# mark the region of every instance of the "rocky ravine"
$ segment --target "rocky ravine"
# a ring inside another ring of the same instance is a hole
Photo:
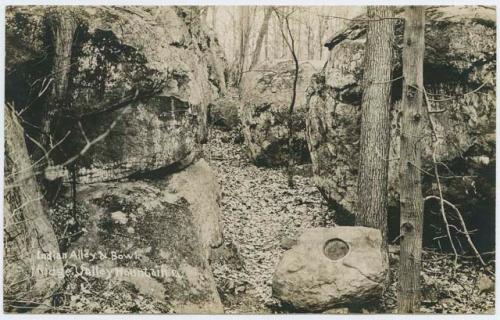
[[[287,186],[287,179],[285,169],[262,168],[255,166],[245,155],[244,146],[225,142],[230,134],[212,130],[210,142],[205,151],[212,167],[216,170],[222,190],[222,222],[226,248],[233,248],[232,243],[238,248],[230,256],[235,258],[216,259],[212,262],[215,277],[218,285],[227,295],[222,297],[227,313],[245,313],[268,312],[278,303],[271,296],[272,276],[283,252],[292,245],[295,239],[307,228],[319,226],[329,226],[333,224],[325,216],[327,208],[318,191],[311,183],[310,179],[302,176],[295,176],[296,187],[292,189]]]

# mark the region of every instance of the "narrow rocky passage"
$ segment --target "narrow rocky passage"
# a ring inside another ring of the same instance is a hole
[[[244,266],[240,268],[226,262],[213,263],[214,274],[220,288],[224,288],[224,293],[221,294],[228,313],[270,311],[265,309],[276,305],[271,296],[272,277],[276,266],[288,243],[292,242],[305,228],[333,225],[326,214],[327,208],[318,191],[313,185],[309,178],[299,175],[295,176],[296,188],[288,188],[286,173],[283,169],[257,167],[248,161],[244,153],[243,146],[231,142],[230,134],[213,129],[207,149],[207,158],[211,155],[210,164],[216,170],[222,190],[221,205],[225,244],[234,243]]]

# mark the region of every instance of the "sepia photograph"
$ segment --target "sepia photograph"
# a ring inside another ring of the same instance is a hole
[[[3,5],[3,170],[3,270],[3,314],[16,314],[262,314],[460,314],[495,315],[495,256],[497,11],[494,5],[304,5],[210,5],[163,5],[129,4],[71,5]]]

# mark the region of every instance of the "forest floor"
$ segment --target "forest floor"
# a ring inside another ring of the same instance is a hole
[[[294,177],[295,187],[291,189],[287,183],[287,176],[284,169],[258,167],[249,162],[241,144],[232,143],[231,133],[212,130],[209,146],[211,156],[210,163],[217,173],[222,191],[222,220],[226,245],[236,244],[238,257],[244,265],[228,264],[224,261],[214,266],[214,274],[220,288],[224,288],[222,295],[227,313],[269,313],[277,303],[271,296],[272,275],[281,256],[285,250],[282,246],[294,239],[306,228],[333,225],[326,215],[327,207],[316,187],[312,185],[308,178],[298,175]]]
[[[272,278],[275,268],[286,249],[303,230],[313,227],[326,227],[334,225],[325,203],[307,175],[295,175],[295,188],[288,187],[286,172],[280,168],[265,168],[257,167],[249,162],[241,144],[234,143],[235,134],[212,129],[206,149],[206,156],[212,167],[216,170],[222,190],[221,204],[225,243],[219,253],[219,259],[212,260],[214,274],[226,313],[264,313],[281,312],[278,301],[272,298]],[[460,259],[456,269],[453,264],[453,257],[428,250],[424,252],[423,270],[424,292],[422,311],[433,313],[477,313],[494,312],[494,277],[485,273],[475,261]],[[389,313],[394,312],[396,305],[398,259],[397,246],[391,255],[391,284],[385,294],[381,305],[371,312]],[[486,269],[495,270],[492,264]]]

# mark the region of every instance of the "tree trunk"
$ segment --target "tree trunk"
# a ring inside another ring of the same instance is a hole
[[[283,40],[280,31],[280,23],[279,19],[274,19],[274,23],[273,27],[274,33],[274,39],[273,50],[274,54],[273,57],[275,61],[281,57],[281,47],[279,44],[283,42]]]
[[[302,53],[301,49],[303,46],[303,40],[301,36],[302,32],[302,21],[298,20],[296,24],[297,43],[296,48],[296,55],[299,60],[302,58]],[[299,18],[300,20],[300,16],[299,14]]]
[[[232,22],[233,32],[232,30],[233,38],[232,44],[234,56],[233,57],[233,64],[237,62],[239,58],[238,45],[238,37],[240,34],[239,30],[238,29],[237,19],[232,15]]]
[[[267,35],[269,21],[272,13],[272,9],[270,8],[266,8],[264,19],[262,25],[260,29],[256,43],[256,47],[253,55],[249,70],[253,70],[257,64],[259,59],[263,41],[265,36]]]
[[[212,29],[215,33],[216,28],[216,24],[217,18],[216,20],[217,12],[217,6],[213,6],[212,9]]]
[[[398,309],[400,313],[411,313],[418,312],[420,307],[420,277],[422,244],[423,202],[421,186],[421,137],[423,133],[423,121],[424,113],[422,96],[423,82],[424,38],[425,25],[424,6],[411,6],[406,8],[406,17],[404,35],[403,58],[403,74],[404,80],[402,98],[402,126],[399,173],[400,177],[400,202],[401,216],[400,223],[401,245],[399,278]]]
[[[287,143],[288,153],[287,169],[288,181],[289,188],[294,188],[293,169],[294,164],[293,153],[293,139],[294,135],[293,118],[297,94],[297,89],[299,74],[299,62],[296,51],[296,45],[290,24],[289,17],[284,8],[283,13],[284,18],[282,19],[278,9],[274,9],[276,16],[280,23],[281,28],[280,31],[283,39],[292,57],[294,64],[294,75],[292,89],[292,95],[290,104],[287,124],[288,128],[288,139]]]
[[[292,90],[292,98],[289,110],[288,125],[289,132],[288,139],[288,149],[289,157],[287,166],[288,176],[288,183],[289,187],[294,188],[293,171],[294,162],[293,155],[293,141],[294,133],[293,118],[295,105],[296,101],[297,91],[297,87],[299,75],[299,65],[298,58],[295,51],[294,41],[293,36],[290,31],[291,53],[294,63],[294,77]],[[287,28],[290,30],[290,28],[287,21]]]
[[[67,100],[67,94],[69,75],[71,64],[72,45],[76,28],[76,23],[69,10],[61,9],[49,15],[48,21],[52,39],[53,65],[52,73],[53,83],[51,94],[42,123],[42,133],[41,145],[48,148],[52,146],[51,137],[53,126],[53,122],[54,116],[58,109],[62,108]]]
[[[306,24],[308,36],[307,39],[307,59],[310,60],[314,59],[314,53],[313,42],[314,44],[313,37],[314,35],[312,31],[312,26],[311,22],[313,18],[313,16],[311,13],[310,8],[307,16],[308,20]]]
[[[63,268],[61,259],[51,260],[43,259],[40,255],[48,253],[53,255],[59,253],[58,243],[52,227],[45,214],[46,210],[42,204],[43,198],[40,192],[24,139],[24,131],[15,114],[9,107],[5,107],[5,167],[4,212],[4,310],[9,311],[16,307],[27,305],[26,301],[32,301],[34,305],[45,302],[46,297],[51,295],[63,282]],[[49,276],[48,272],[54,275]]]
[[[388,160],[390,140],[390,108],[391,78],[394,36],[394,20],[386,19],[378,21],[370,21],[368,25],[367,41],[365,49],[364,73],[363,86],[360,146],[360,156],[357,193],[358,197],[358,206],[356,216],[356,225],[371,227],[381,230],[384,241],[386,244],[387,230],[387,195],[388,173]],[[393,12],[391,8],[386,6],[368,6],[368,19],[375,19],[375,17],[393,17]]]
[[[323,57],[323,49],[324,43],[323,45],[324,29],[325,19],[324,18],[320,16],[319,19],[318,41],[319,43],[319,59],[321,60]]]
[[[244,68],[250,36],[251,27],[250,26],[250,11],[248,6],[242,6],[240,9],[240,45],[238,65],[238,72],[237,77],[236,86],[239,86],[243,75]]]
[[[285,37],[282,37],[281,46],[281,54],[280,58],[283,59],[285,59],[287,55],[289,49],[287,48],[286,39]],[[285,30],[286,27],[284,21],[282,20],[280,20],[280,28],[281,30]],[[287,7],[284,7],[282,10],[283,15],[286,16],[286,15],[288,11]]]
[[[264,56],[266,61],[269,60],[269,32],[266,32],[266,34],[264,40]]]

